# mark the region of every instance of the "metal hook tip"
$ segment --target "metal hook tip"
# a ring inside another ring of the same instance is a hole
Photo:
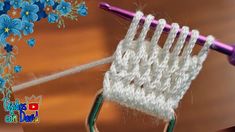
[[[111,6],[107,3],[103,2],[102,1],[99,5],[100,8],[105,10],[109,10]]]

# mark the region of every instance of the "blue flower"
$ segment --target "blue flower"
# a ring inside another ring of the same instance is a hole
[[[24,2],[22,5],[21,15],[22,19],[22,20],[27,21],[37,21],[38,17],[37,12],[39,11],[39,7],[37,5],[28,3],[29,2]]]
[[[2,44],[6,44],[6,38],[11,34],[18,35],[21,39],[21,32],[20,34],[21,27],[22,23],[21,25],[21,20],[19,19],[11,19],[8,15],[4,14],[0,16],[0,41]]]
[[[86,16],[88,14],[87,9],[88,9],[85,4],[85,2],[82,3],[78,6],[77,13],[81,15],[82,16]]]
[[[34,29],[33,31],[34,24],[30,22],[26,21],[24,21],[23,20],[22,25],[23,34],[26,35],[33,33]]]
[[[72,11],[71,7],[72,9],[71,3],[67,2],[66,2],[63,0],[59,3],[59,4],[56,9],[60,12],[62,16],[64,16],[70,13]]]
[[[0,2],[0,11],[4,10],[4,7],[3,9],[4,5],[4,2]]]
[[[22,4],[22,0],[10,0],[10,5],[12,5],[14,9],[20,8],[21,4]]]
[[[44,10],[45,6],[45,5],[38,0],[37,1],[36,0],[34,4],[38,6],[39,8],[39,10]]]
[[[5,13],[3,14],[7,14],[7,11],[9,11],[11,7],[10,2],[9,1],[5,1],[4,4],[3,10]]]
[[[54,13],[50,13],[48,16],[48,22],[50,23],[54,23],[58,21],[59,17],[59,15]]]
[[[9,53],[13,50],[13,46],[9,44],[6,44],[5,48],[4,46],[4,50],[8,53]]]
[[[52,7],[53,10],[55,10],[59,4],[60,3],[56,2],[55,3]]]
[[[31,3],[34,3],[40,1],[38,0],[30,0]]]
[[[34,38],[29,38],[31,39],[27,40],[27,44],[31,47],[35,47],[34,46],[36,42]]]
[[[52,6],[53,6],[55,2],[53,1],[55,0],[40,0],[41,3],[45,3],[45,5]]]
[[[1,91],[5,86],[6,82],[0,75],[0,85]]]
[[[46,4],[39,2],[41,1],[35,1],[35,3],[33,3],[39,7],[39,11],[37,13],[38,17],[37,21],[39,21],[43,18],[46,18],[47,16],[46,12],[44,11],[45,5]]]
[[[18,65],[17,64],[14,68],[14,72],[17,73],[22,71],[22,67]]]
[[[48,16],[44,10],[41,10],[37,13],[38,17],[37,21],[39,21],[43,18],[46,18]]]

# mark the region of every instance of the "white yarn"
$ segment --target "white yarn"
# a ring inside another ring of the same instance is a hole
[[[206,42],[198,55],[191,56],[191,52],[200,33],[196,30],[192,30],[190,40],[183,50],[183,47],[186,42],[187,35],[189,34],[189,28],[185,26],[183,27],[175,46],[172,52],[170,52],[172,45],[176,38],[177,33],[179,30],[179,26],[176,22],[172,24],[172,28],[162,49],[158,44],[158,41],[162,33],[164,27],[166,23],[164,19],[159,20],[159,23],[150,42],[145,39],[145,38],[149,29],[151,21],[155,18],[151,15],[148,15],[143,26],[143,28],[138,38],[134,40],[138,27],[138,25],[143,13],[138,11],[132,22],[125,38],[120,42],[114,55],[114,60],[111,65],[110,70],[106,72],[103,84],[103,94],[106,99],[117,102],[127,107],[133,108],[151,115],[156,116],[161,119],[168,120],[174,118],[174,109],[176,109],[179,102],[189,87],[193,79],[198,75],[203,63],[207,56],[210,45],[213,43],[214,39],[211,35],[208,37]]]
[[[105,64],[112,62],[113,58],[113,56],[109,56],[111,57],[104,58],[96,61],[90,62],[90,63],[78,66],[72,68],[59,72],[46,76],[29,81],[12,87],[12,89],[14,92],[22,90],[33,86],[48,82],[49,81],[51,81],[57,79],[80,72],[94,67]]]

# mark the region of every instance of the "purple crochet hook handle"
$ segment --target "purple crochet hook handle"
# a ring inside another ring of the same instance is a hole
[[[210,48],[224,54],[228,56],[229,63],[235,66],[235,45],[228,45],[223,43],[216,40],[215,40],[213,44],[212,44]],[[112,6],[107,3],[103,2],[101,2],[99,6],[100,8],[113,13],[116,15],[117,15],[128,20],[132,20],[135,15],[135,14],[136,13],[132,12],[116,7]],[[197,44],[202,45],[206,42],[206,37],[201,35],[200,35],[197,41]],[[158,24],[158,20],[153,20],[151,24],[151,27],[155,28]],[[169,32],[171,28],[171,25],[167,24],[164,29],[164,32]],[[141,19],[141,23],[144,23],[146,17],[142,17]],[[191,33],[188,33],[190,34],[186,37],[189,39],[191,35]],[[179,30],[178,34],[180,34],[181,30]]]

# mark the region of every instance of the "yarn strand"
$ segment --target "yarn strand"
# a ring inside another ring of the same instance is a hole
[[[111,55],[110,57],[109,57],[95,61],[94,61],[90,63],[79,66],[63,71],[50,75],[33,80],[14,86],[13,86],[12,90],[15,92],[18,91],[34,86],[41,84],[57,79],[70,75],[75,74],[88,69],[101,65],[106,64],[112,62],[113,58]]]

